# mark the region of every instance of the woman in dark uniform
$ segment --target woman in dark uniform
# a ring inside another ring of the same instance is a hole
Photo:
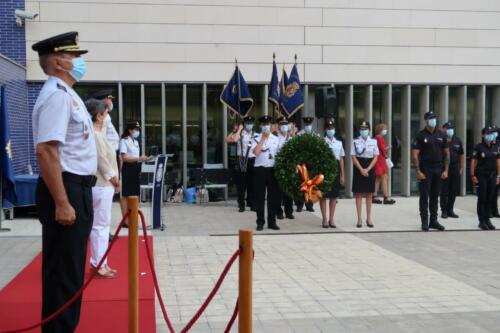
[[[372,198],[375,188],[375,173],[374,168],[376,164],[379,153],[377,142],[375,139],[370,138],[370,126],[368,122],[362,122],[360,126],[360,136],[353,140],[351,151],[351,157],[354,165],[352,190],[356,198],[357,220],[357,227],[362,228],[362,221],[361,217],[362,213],[362,197],[365,193],[367,214],[366,223],[368,227],[373,228],[371,217]]]
[[[496,185],[498,185],[500,180],[500,156],[493,142],[495,138],[491,127],[486,127],[482,129],[482,142],[476,145],[474,149],[473,156],[470,167],[471,179],[474,185],[477,186],[477,212],[479,220],[479,228],[483,230],[494,230],[495,226],[490,222],[490,216],[492,197]]]
[[[140,180],[141,162],[145,161],[150,157],[144,156],[140,156],[140,147],[138,139],[140,135],[140,127],[138,122],[132,122],[127,124],[126,128],[121,137],[120,143],[121,173],[122,187],[120,204],[123,216],[129,210],[127,198],[130,196],[139,196],[140,192]],[[123,227],[127,227],[126,223]]]

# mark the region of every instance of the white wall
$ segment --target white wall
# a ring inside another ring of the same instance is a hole
[[[86,58],[89,62],[89,71],[86,80],[94,81],[226,82],[232,71],[236,57],[248,82],[269,82],[272,54],[276,51],[278,64],[286,63],[289,70],[297,52],[301,79],[306,82],[391,83],[500,84],[500,1],[494,0],[241,0],[102,0],[98,2],[87,0],[26,0],[26,9],[40,14],[36,21],[27,21],[26,30],[29,80],[42,80],[44,76],[37,63],[37,56],[31,49],[31,45],[38,40],[60,33],[73,30],[79,30],[82,46],[90,50]]]

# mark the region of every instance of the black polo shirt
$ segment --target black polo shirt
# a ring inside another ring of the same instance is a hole
[[[498,152],[498,148],[494,143],[489,146],[483,141],[475,146],[473,153],[473,158],[477,160],[476,169],[475,174],[486,173],[496,173],[497,169],[497,161],[500,157],[500,155]]]
[[[419,159],[420,167],[441,168],[443,167],[443,157],[444,159],[443,149],[448,148],[448,144],[446,135],[441,131],[436,129],[432,132],[431,132],[426,128],[417,133],[416,137],[414,138],[412,148],[420,150]]]
[[[458,137],[454,136],[453,136],[451,140],[452,141],[448,141],[448,145],[450,152],[450,167],[458,168],[459,166],[460,159],[460,155],[464,155],[464,151],[463,146],[461,141]]]

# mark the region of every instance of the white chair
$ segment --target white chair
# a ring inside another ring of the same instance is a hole
[[[226,204],[227,204],[228,196],[228,184],[205,184],[205,188],[208,189],[224,189],[224,196]],[[203,164],[203,169],[209,170],[224,169],[224,164],[220,163],[222,164]]]
[[[144,202],[146,193],[150,191],[152,192],[154,184],[154,178],[156,159],[147,162],[143,162],[141,165],[141,179],[142,179],[146,178],[147,180],[146,184],[141,184],[140,187],[140,197],[142,202]]]

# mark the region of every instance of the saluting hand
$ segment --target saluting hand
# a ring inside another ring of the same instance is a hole
[[[269,137],[271,133],[269,132],[266,132],[262,133],[262,138],[263,140],[267,140]]]
[[[74,224],[76,219],[76,214],[74,209],[69,202],[66,204],[58,206],[56,204],[55,213],[55,218],[58,223],[64,226],[69,226]]]

